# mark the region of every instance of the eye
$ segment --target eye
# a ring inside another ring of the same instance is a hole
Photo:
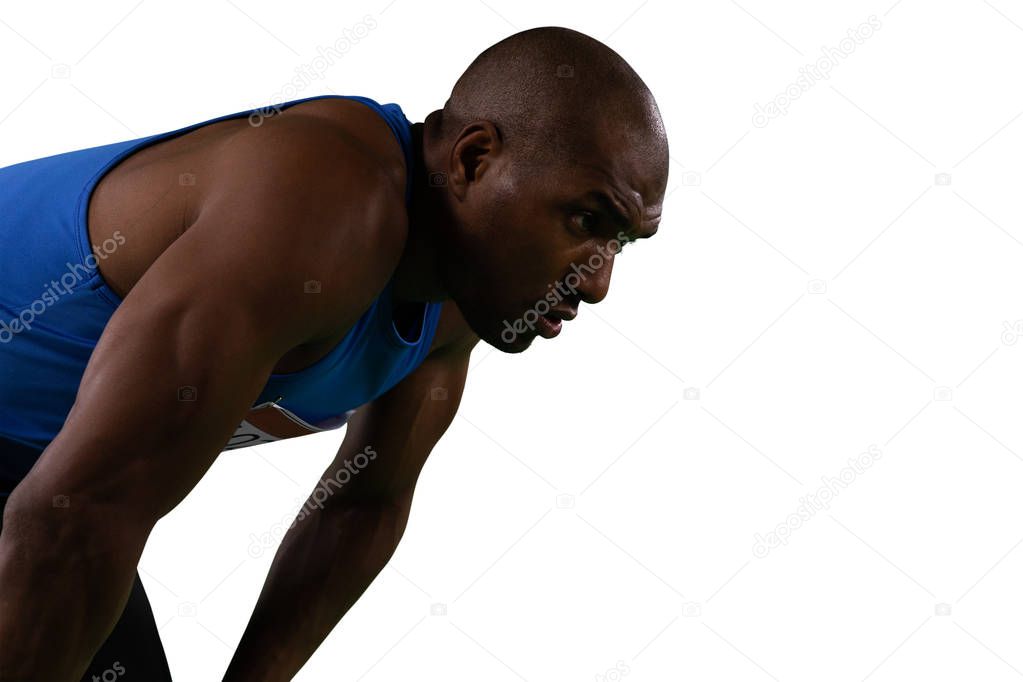
[[[572,213],[571,220],[575,227],[583,232],[589,233],[593,231],[597,224],[597,217],[592,213],[584,211]]]

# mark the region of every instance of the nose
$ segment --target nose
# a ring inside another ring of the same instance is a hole
[[[581,280],[577,290],[582,301],[591,305],[598,303],[604,299],[608,293],[614,259],[614,254],[595,252],[586,263],[577,266]]]

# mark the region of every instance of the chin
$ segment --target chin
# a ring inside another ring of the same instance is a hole
[[[537,335],[536,331],[528,328],[520,333],[511,331],[502,323],[489,320],[483,321],[466,316],[466,320],[472,330],[481,340],[498,350],[510,354],[515,354],[523,352],[531,346]]]
[[[510,344],[498,339],[496,343],[485,339],[488,344],[505,353],[512,354],[516,354],[521,353],[528,349],[532,344],[535,338],[531,333],[520,337],[516,339]]]

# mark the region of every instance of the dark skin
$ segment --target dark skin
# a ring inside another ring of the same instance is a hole
[[[355,102],[327,99],[296,105],[254,129],[243,119],[220,122],[142,150],[106,175],[89,206],[89,238],[94,245],[120,229],[125,247],[99,262],[104,279],[124,299],[107,325],[82,378],[77,399],[63,428],[9,499],[0,536],[0,679],[78,679],[124,609],[139,557],[154,524],[178,504],[207,471],[273,372],[291,372],[309,366],[339,342],[393,274],[397,301],[445,300],[440,324],[426,360],[403,381],[356,412],[326,479],[369,444],[379,453],[374,463],[286,534],[224,680],[287,680],[296,673],[389,560],[406,527],[416,481],[429,453],[454,418],[466,378],[470,352],[480,338],[506,352],[521,352],[539,335],[539,328],[502,340],[502,321],[518,319],[572,270],[623,230],[641,238],[657,230],[667,168],[650,167],[605,126],[595,125],[593,144],[553,178],[520,172],[493,122],[472,121],[451,140],[438,136],[438,111],[414,127],[417,171],[411,207],[404,207],[404,161],[394,136],[376,114]],[[556,305],[554,315],[573,318],[579,301],[597,303],[607,294],[614,254]],[[618,225],[588,192],[607,191],[628,221]],[[177,400],[182,385],[197,386],[196,401]],[[320,294],[311,297],[302,288],[307,279],[322,282]],[[68,495],[70,508],[54,508],[54,495]],[[446,388],[448,400],[430,400],[436,387]],[[429,172],[445,172],[445,184],[431,183]],[[182,172],[195,175],[195,184],[177,182]]]
[[[553,306],[558,316],[568,320],[575,316],[580,300],[594,305],[607,295],[614,258],[607,245],[623,230],[630,239],[648,238],[657,231],[666,181],[666,169],[651,167],[606,123],[595,130],[593,140],[562,167],[542,172],[520,166],[513,155],[505,152],[501,134],[490,121],[477,121],[464,126],[451,147],[426,145],[427,166],[447,172],[448,192],[435,192],[423,201],[441,205],[429,215],[449,216],[444,224],[458,227],[447,229],[440,224],[424,233],[436,236],[432,247],[448,257],[432,258],[415,272],[428,274],[433,290],[453,297],[472,330],[484,341],[506,352],[521,352],[530,345],[538,333],[523,333],[509,343],[501,334],[505,322],[519,319],[550,291],[548,285],[566,280],[574,264],[585,264],[600,253],[601,265],[570,290],[562,287]],[[436,111],[424,122],[428,132],[436,123]],[[434,254],[424,248],[408,259],[411,263],[419,253]],[[596,194],[607,195],[603,203]]]

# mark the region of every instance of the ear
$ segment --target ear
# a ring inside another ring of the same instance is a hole
[[[449,158],[447,183],[454,195],[463,200],[470,184],[478,182],[483,175],[493,168],[503,149],[503,141],[499,129],[492,122],[483,120],[470,123],[462,129],[456,138]]]

